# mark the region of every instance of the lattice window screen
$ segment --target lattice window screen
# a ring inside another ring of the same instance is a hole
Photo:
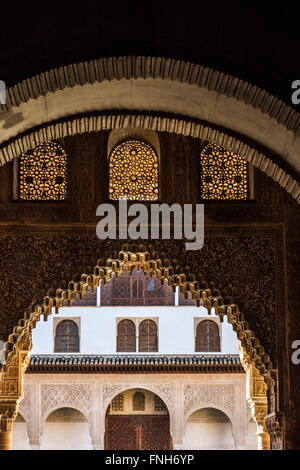
[[[136,352],[136,337],[135,324],[130,320],[122,320],[118,325],[117,348],[117,352]]]
[[[155,322],[151,320],[145,320],[140,323],[139,328],[139,352],[157,352],[158,350],[157,326]]]
[[[246,200],[248,197],[248,170],[247,161],[242,157],[229,150],[224,149],[212,143],[206,146],[201,153],[201,198],[207,200]]]
[[[135,140],[129,140],[118,145],[112,152],[110,156],[109,167],[109,197],[113,200],[117,200],[121,197],[125,197],[129,200],[136,200],[153,201],[158,199],[159,169],[158,157],[153,149],[147,144],[141,141]]]
[[[67,196],[67,157],[64,149],[54,142],[48,142],[47,144],[39,145],[33,149],[21,155],[19,161],[19,199],[24,200],[65,200]]]
[[[144,411],[145,409],[145,395],[141,392],[136,392],[133,396],[133,411]]]
[[[55,352],[79,352],[79,340],[78,327],[74,321],[68,320],[64,320],[58,324],[56,331],[55,342]]]

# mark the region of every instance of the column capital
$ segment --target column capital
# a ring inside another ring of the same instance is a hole
[[[265,417],[265,419],[266,427],[270,435],[271,445],[272,450],[282,450],[283,446],[283,423],[284,417],[282,413],[280,412],[274,412],[269,414]]]
[[[258,450],[267,451],[265,450],[270,450],[270,435],[267,433],[262,430],[264,429],[261,429],[261,430],[257,432],[258,442]]]

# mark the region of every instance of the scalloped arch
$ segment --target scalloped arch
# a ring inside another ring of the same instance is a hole
[[[175,274],[168,259],[163,260],[159,258],[151,260],[150,254],[144,246],[139,248],[143,250],[136,253],[121,250],[118,259],[107,259],[105,266],[101,265],[95,266],[93,274],[82,274],[80,282],[72,281],[68,283],[68,289],[57,289],[54,296],[47,295],[41,304],[33,302],[25,314],[15,327],[6,344],[7,358],[0,373],[0,379],[4,380],[9,376],[11,366],[17,363],[25,371],[28,364],[29,352],[32,347],[32,330],[43,314],[45,320],[52,314],[52,307],[57,312],[66,302],[69,306],[77,294],[84,295],[90,287],[93,293],[100,282],[105,283],[120,272],[125,271],[131,271],[135,268],[158,278],[162,283],[167,282],[175,290],[178,285],[180,290],[187,298],[195,300],[198,306],[202,305],[207,308],[210,314],[212,307],[223,322],[223,315],[227,315],[228,320],[232,325],[237,334],[243,353],[244,361],[249,361],[259,370],[267,385],[274,386],[274,381],[271,374],[273,368],[269,357],[249,326],[236,304],[232,303],[225,305],[223,298],[219,290],[215,288],[211,289],[203,285],[203,281],[198,282],[194,276],[192,281],[187,281],[185,273]],[[19,362],[22,357],[22,364]]]
[[[290,175],[264,154],[241,140],[226,133],[204,124],[192,122],[184,119],[167,117],[154,116],[139,114],[116,114],[114,115],[88,116],[77,118],[73,118],[69,120],[53,124],[49,124],[42,128],[18,138],[6,146],[2,148],[2,156],[0,155],[0,163],[4,164],[5,162],[17,157],[22,153],[42,143],[46,143],[50,140],[74,135],[89,132],[117,129],[125,129],[133,127],[141,129],[147,129],[177,134],[202,139],[209,142],[213,142],[220,146],[231,149],[235,152],[241,155],[250,163],[270,177],[282,187],[300,204],[300,184]]]

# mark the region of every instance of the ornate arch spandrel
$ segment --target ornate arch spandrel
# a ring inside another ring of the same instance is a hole
[[[243,364],[245,368],[252,366],[257,370],[262,380],[268,386],[274,386],[274,380],[271,375],[272,367],[269,356],[265,351],[235,304],[225,305],[222,295],[217,289],[201,288],[196,281],[188,282],[185,274],[170,274],[174,272],[168,260],[163,261],[159,258],[150,260],[150,253],[144,249],[139,252],[135,253],[122,250],[119,254],[119,258],[114,260],[108,259],[105,266],[99,264],[95,266],[93,274],[82,274],[80,282],[72,281],[68,283],[68,289],[57,289],[53,296],[45,296],[41,305],[33,302],[25,313],[24,319],[19,320],[18,325],[14,327],[13,332],[9,337],[6,344],[7,358],[0,372],[0,394],[1,430],[9,432],[17,413],[17,406],[23,395],[23,377],[29,362],[29,353],[32,347],[32,330],[43,314],[45,320],[52,314],[52,307],[57,314],[60,308],[66,304],[70,306],[72,301],[78,293],[82,296],[89,290],[95,291],[100,282],[106,284],[112,277],[117,277],[121,271],[132,272],[133,269],[142,270],[150,276],[159,279],[162,284],[167,283],[175,292],[177,285],[183,297],[195,300],[198,306],[203,306],[207,308],[210,315],[212,307],[222,322],[225,314],[237,334],[243,354]]]

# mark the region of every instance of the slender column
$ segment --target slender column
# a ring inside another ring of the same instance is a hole
[[[258,428],[260,428],[257,433],[258,443],[258,450],[260,450],[265,451],[270,450],[270,437],[268,433],[264,431],[263,427],[262,426],[258,426]]]
[[[173,443],[173,450],[181,450],[183,445],[184,421],[184,417],[183,394],[183,386],[181,383],[177,383],[175,387],[174,394],[174,398],[173,409],[168,411],[172,412],[171,421],[171,427],[170,431]]]
[[[241,350],[242,355],[241,359],[243,364],[246,369],[247,391],[247,397],[250,407],[252,416],[257,426],[257,438],[258,450],[270,450],[270,436],[267,431],[265,419],[268,413],[267,385],[266,385],[263,377],[255,366],[249,362],[249,358],[245,357],[243,350]]]
[[[12,440],[12,431],[0,431],[0,451],[9,450],[11,450]]]
[[[104,450],[104,433],[102,433],[97,436],[92,438],[92,444],[93,450]]]
[[[11,450],[12,438],[13,422],[17,415],[17,407],[16,402],[2,402],[0,405],[0,450]]]
[[[234,442],[236,450],[244,450],[246,445],[246,439],[244,435],[243,434],[241,427],[235,426],[234,433],[233,432]]]
[[[103,421],[102,398],[102,387],[99,383],[95,382],[93,386],[93,402],[95,406],[90,410],[89,419],[89,425],[91,441],[93,450],[104,450],[104,434]]]
[[[246,421],[247,411],[246,407],[247,403],[245,399],[246,389],[246,385],[243,377],[237,377],[236,384],[236,390],[234,406],[233,427],[233,432],[234,442],[236,450],[244,450],[246,445],[247,431],[247,423]]]
[[[173,450],[182,450],[183,445],[181,444],[174,444],[173,446]]]
[[[30,413],[31,417],[30,422],[28,429],[29,444],[30,444],[32,450],[40,450],[40,445],[41,445],[40,441],[42,429],[41,431],[41,402],[40,385],[38,382],[34,382],[31,387],[30,394],[31,392],[31,402]]]

